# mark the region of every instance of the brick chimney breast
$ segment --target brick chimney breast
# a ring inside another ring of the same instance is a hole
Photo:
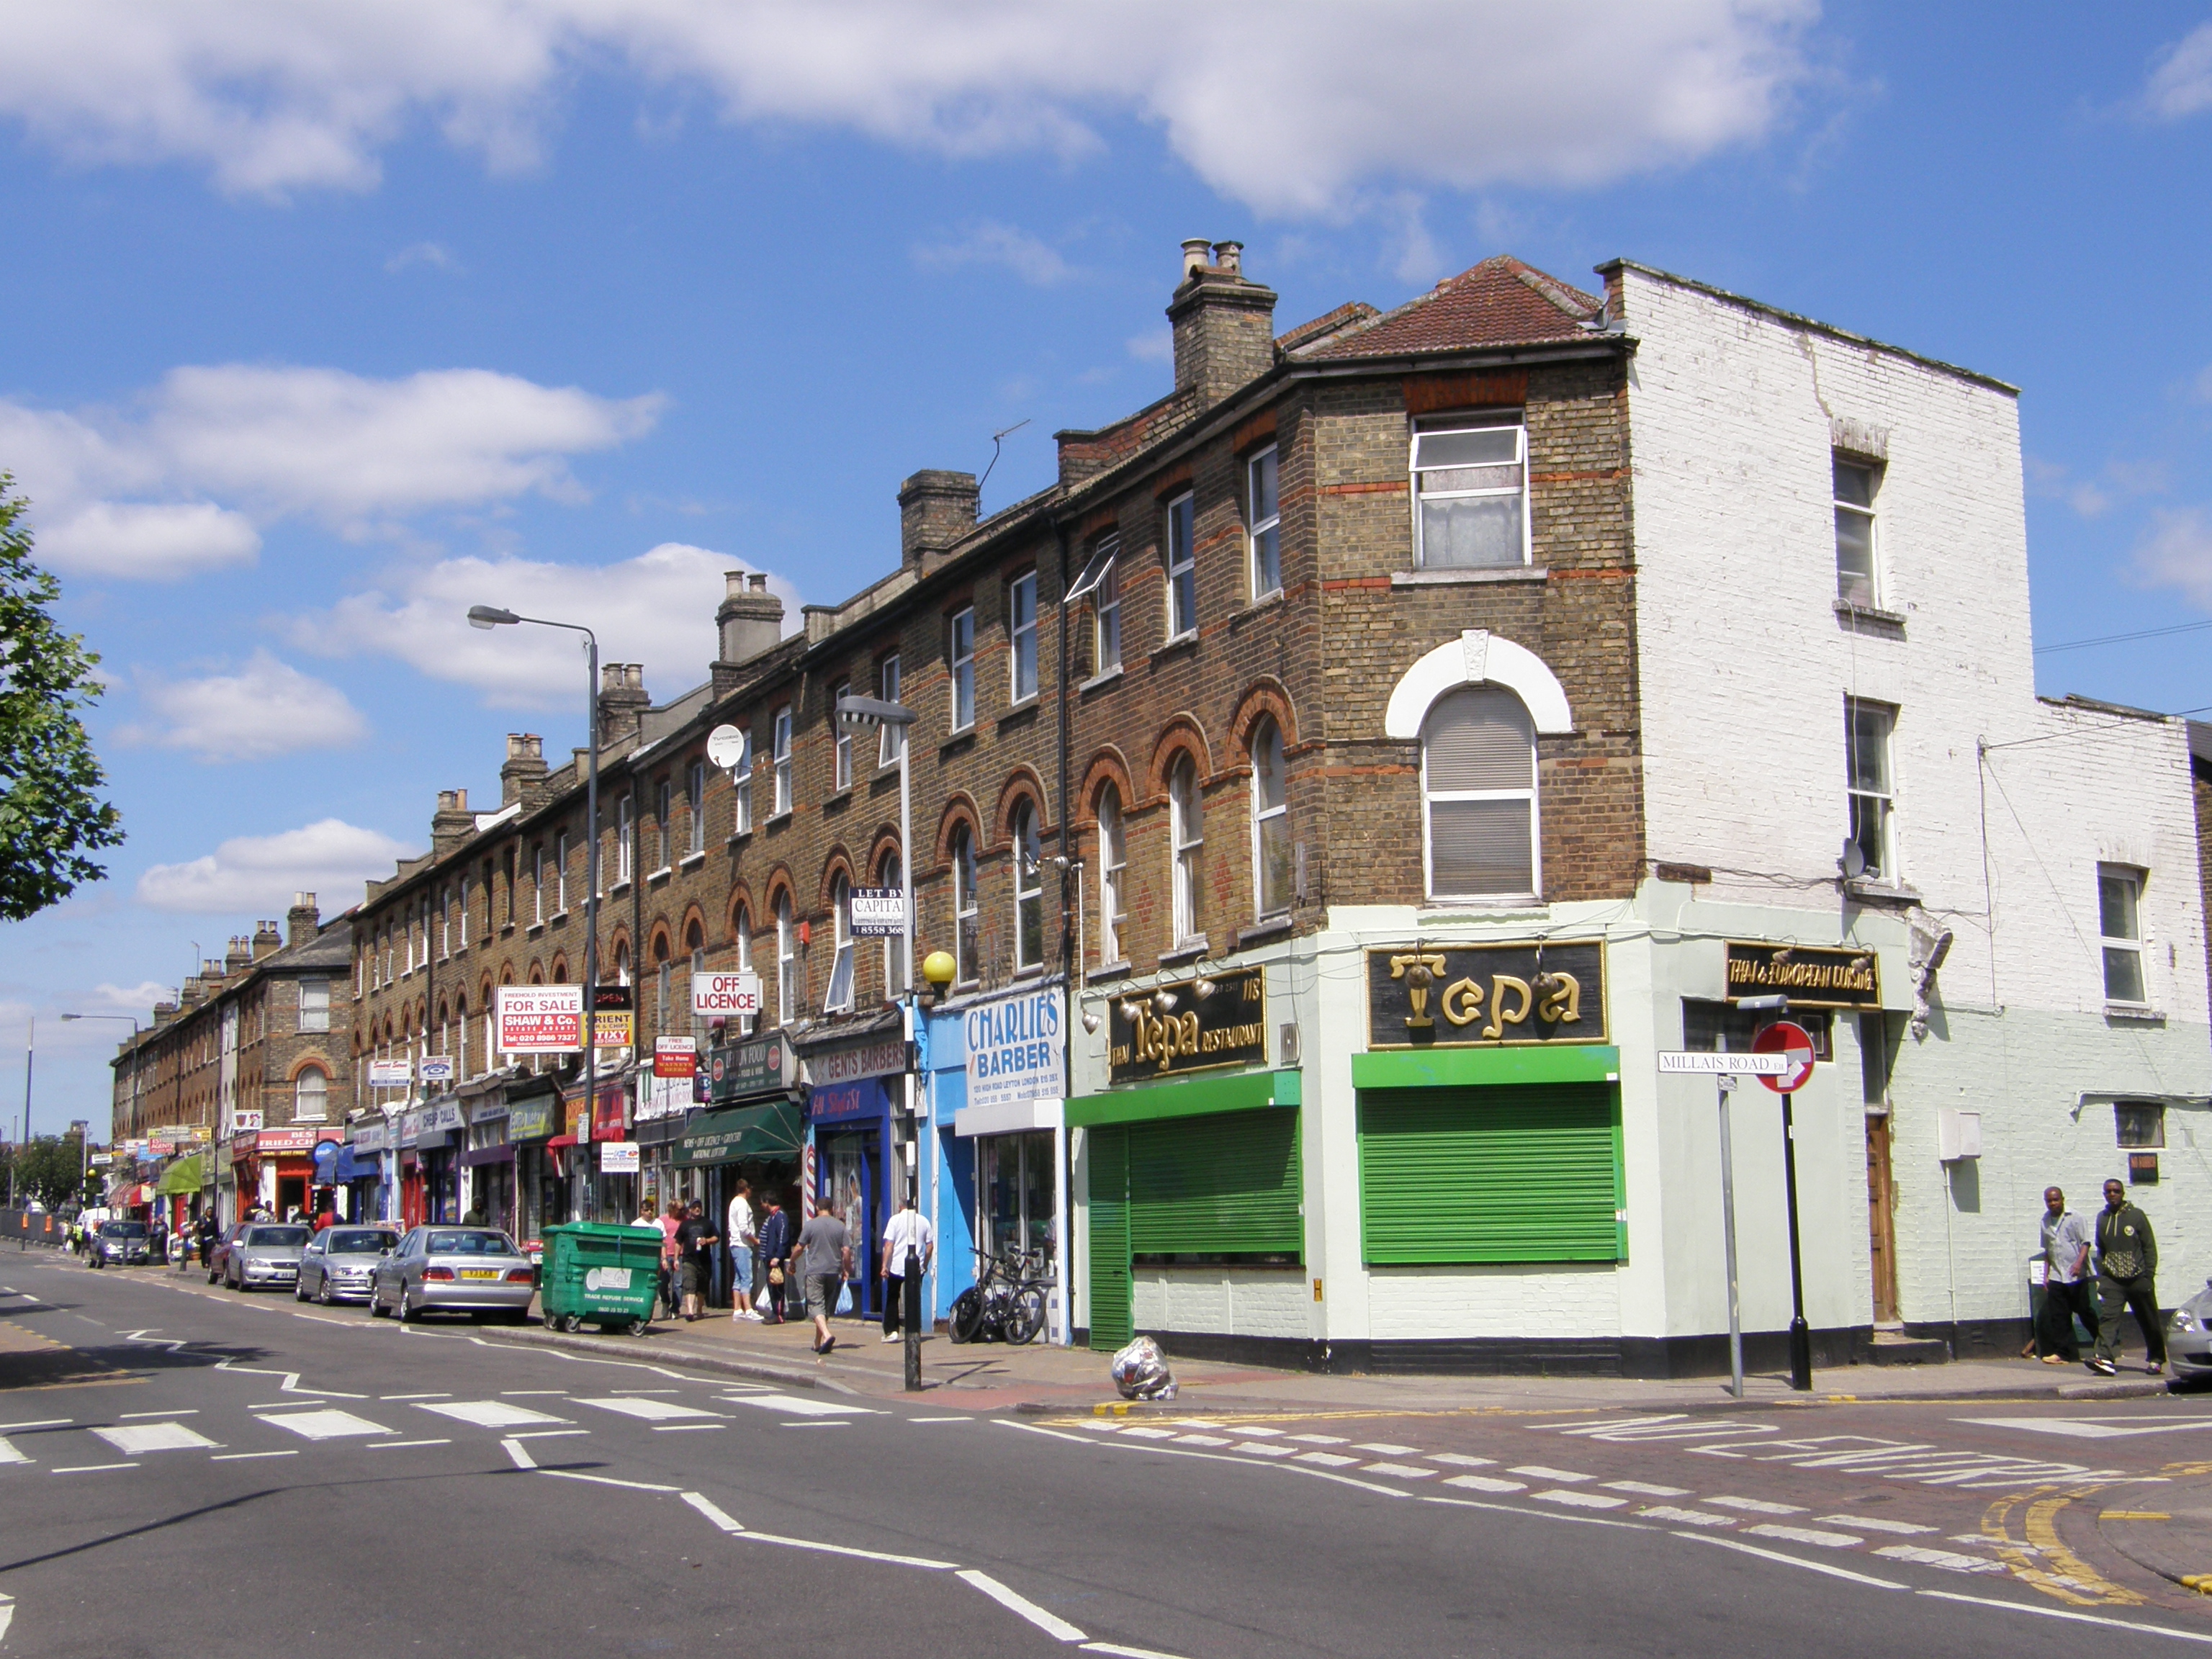
[[[774,648],[781,640],[784,608],[781,599],[769,591],[766,574],[732,570],[726,573],[726,596],[715,612],[719,642],[718,665],[733,666],[746,663]]]
[[[603,663],[602,683],[598,702],[602,746],[638,735],[643,713],[651,707],[651,699],[642,683],[642,664]]]
[[[271,918],[257,921],[252,943],[253,960],[258,961],[283,947],[283,937],[276,921]]]
[[[433,852],[436,854],[445,854],[468,839],[475,831],[475,817],[469,808],[466,789],[438,791],[437,805],[430,823]]]
[[[522,802],[533,806],[544,794],[548,769],[543,755],[542,738],[539,734],[510,733],[507,737],[507,757],[501,770],[502,808]]]
[[[898,493],[902,565],[917,567],[927,554],[945,552],[975,528],[979,518],[980,494],[976,475],[962,471],[928,470],[914,473],[902,483]]]
[[[288,945],[298,945],[312,941],[319,933],[319,917],[316,893],[310,891],[296,891],[286,918]]]
[[[1176,390],[1194,390],[1201,405],[1213,404],[1268,371],[1273,366],[1275,352],[1273,318],[1276,293],[1244,277],[1241,270],[1242,244],[1230,241],[1212,245],[1201,239],[1189,239],[1182,244],[1182,278],[1166,312],[1173,328]]]
[[[244,936],[234,936],[228,941],[223,967],[226,976],[244,972],[252,964],[252,956],[250,939]]]

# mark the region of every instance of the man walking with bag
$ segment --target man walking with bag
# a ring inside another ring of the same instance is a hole
[[[2105,1182],[2106,1207],[2095,1218],[2098,1318],[2100,1324],[2094,1352],[2087,1367],[2103,1376],[2117,1375],[2120,1316],[2124,1310],[2133,1313],[2146,1341],[2148,1374],[2160,1375],[2166,1358],[2162,1316],[2155,1298],[2156,1243],[2148,1219],[2140,1208],[2127,1201],[2125,1187],[2118,1179]]]
[[[733,1322],[758,1321],[761,1316],[755,1310],[753,1297],[758,1239],[751,1201],[750,1182],[740,1177],[727,1206],[726,1226],[724,1238],[731,1260]]]
[[[834,1209],[824,1206],[805,1221],[799,1233],[796,1253],[802,1269],[808,1307],[817,1332],[812,1350],[819,1356],[828,1356],[836,1344],[828,1322],[842,1282],[851,1273],[853,1256],[848,1228]]]
[[[2070,1364],[2081,1358],[2074,1325],[2077,1316],[2094,1341],[2099,1330],[2099,1317],[2092,1299],[2088,1268],[2093,1237],[2089,1222],[2067,1207],[2062,1188],[2052,1185],[2044,1194],[2046,1209],[2040,1224],[2041,1252],[2044,1263],[2044,1297],[2035,1324],[2034,1348],[2045,1364]]]
[[[904,1286],[911,1280],[918,1288],[933,1256],[933,1234],[929,1223],[916,1212],[911,1197],[908,1197],[887,1224],[883,1241],[883,1277],[885,1282],[882,1340],[886,1343],[901,1340]],[[925,1314],[919,1327],[927,1335],[928,1322]]]

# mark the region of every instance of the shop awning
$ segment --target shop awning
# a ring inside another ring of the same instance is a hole
[[[787,1102],[701,1114],[693,1117],[678,1144],[674,1164],[680,1167],[718,1164],[752,1158],[798,1158],[803,1145],[803,1123],[799,1108]]]
[[[1070,1099],[1065,1103],[1066,1121],[1069,1127],[1082,1127],[1301,1104],[1302,1073],[1295,1071],[1245,1073],[1140,1085]]]
[[[202,1158],[197,1153],[174,1162],[158,1181],[156,1190],[162,1194],[197,1194],[204,1185]]]

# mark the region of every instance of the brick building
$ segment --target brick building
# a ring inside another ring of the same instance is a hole
[[[350,956],[350,916],[321,922],[314,893],[299,893],[283,924],[265,919],[185,981],[178,1002],[155,1005],[152,1026],[120,1046],[113,1065],[112,1137],[118,1155],[136,1153],[139,1203],[166,1200],[166,1210],[181,1212],[211,1205],[226,1222],[258,1198],[280,1212],[306,1206],[316,1181],[315,1148],[339,1139],[338,1123],[352,1087],[351,999],[343,993]]]
[[[899,489],[899,563],[862,592],[787,622],[762,579],[733,572],[704,683],[656,704],[631,665],[607,665],[600,693],[600,981],[629,988],[639,1055],[661,1034],[718,1036],[714,1112],[609,1062],[588,1100],[574,1065],[493,1052],[495,988],[582,976],[583,756],[551,769],[531,735],[510,736],[496,811],[441,795],[428,854],[371,888],[354,931],[356,1149],[384,1156],[382,1199],[414,1215],[479,1207],[521,1228],[680,1194],[721,1202],[739,1171],[838,1203],[873,1237],[899,1176],[896,948],[851,938],[846,895],[899,878],[897,740],[841,730],[831,711],[847,690],[908,705],[918,951],[953,955],[956,982],[930,1024],[923,1188],[943,1233],[939,1306],[964,1282],[969,1247],[1038,1249],[1063,1266],[1065,1322],[1101,1344],[1155,1329],[1182,1347],[1359,1366],[1710,1367],[1723,1324],[1710,1091],[1656,1075],[1656,1050],[1747,1042],[1747,994],[1789,986],[1823,1061],[1797,1098],[1809,1314],[1830,1353],[1864,1352],[1876,1322],[2000,1340],[2025,1316],[2023,1182],[2098,1162],[2084,1114],[2120,1140],[2208,1092],[2206,985],[2154,940],[2204,949],[2179,726],[2037,702],[2029,666],[2014,393],[1997,382],[1622,261],[1589,293],[1499,257],[1385,314],[1356,303],[1281,332],[1237,244],[1187,243],[1171,300],[1176,384],[1160,400],[1101,430],[1060,432],[1058,482],[985,520],[969,474],[920,471]],[[1753,1345],[1788,1321],[1772,1134],[1738,1138]],[[1011,1026],[1065,1051],[1061,1097],[982,1102],[975,1055]],[[684,994],[695,969],[751,969],[763,981],[763,1033],[700,1031]],[[2018,835],[1977,812],[1980,775],[2014,767],[2019,809]],[[641,1177],[599,1174],[591,1140],[646,1142]],[[406,1093],[371,1091],[376,1060],[405,1061]],[[2109,887],[2124,935],[2084,934]],[[745,757],[726,771],[707,751],[726,727]],[[1984,1153],[1958,1152],[1978,1109]]]

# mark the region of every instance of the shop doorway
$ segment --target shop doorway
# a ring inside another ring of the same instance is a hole
[[[1017,1255],[1031,1256],[1033,1270],[1043,1278],[1052,1277],[1056,1257],[1057,1219],[1054,1203],[1054,1132],[1042,1130],[981,1138],[982,1247],[988,1254],[1012,1261]]]
[[[1893,1185],[1892,1176],[1890,1115],[1886,1112],[1866,1116],[1867,1181],[1869,1216],[1873,1318],[1876,1325],[1894,1322],[1899,1318],[1894,1234]]]
[[[817,1208],[833,1210],[846,1224],[854,1253],[860,1313],[880,1314],[882,1288],[878,1255],[884,1222],[878,1160],[871,1155],[876,1137],[868,1132],[817,1133],[818,1169],[822,1186],[817,1196]]]

